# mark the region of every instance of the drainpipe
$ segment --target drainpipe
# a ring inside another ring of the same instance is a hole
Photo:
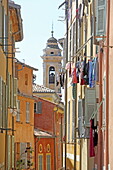
[[[105,138],[106,142],[106,165],[105,163],[106,167],[106,170],[108,170],[109,158],[109,131],[108,133],[109,129],[108,130],[109,126],[109,75],[108,77],[109,73],[109,37],[110,21],[110,0],[108,0],[107,3],[107,41],[106,56],[106,134]]]
[[[61,167],[63,167],[63,131],[62,126],[63,128],[63,121],[62,120],[63,118],[61,114],[61,152],[62,158]]]
[[[7,170],[8,166],[8,161],[7,163],[8,157],[7,158],[8,153],[8,149],[7,138],[8,133],[7,130],[6,130],[6,134],[5,139],[6,142],[5,147],[5,167]],[[8,50],[8,46],[5,46],[7,50],[6,53],[6,85],[8,85],[8,53],[7,55]],[[7,37],[9,32],[9,31],[8,27],[9,29],[9,21],[8,23],[9,19],[8,20],[9,15],[8,12],[9,14],[9,1],[7,0],[7,27],[6,25],[7,29]],[[7,116],[6,125],[6,129],[8,128],[8,113],[7,115],[8,111],[8,106],[6,109],[6,118]],[[8,43],[8,38],[7,40],[7,45]],[[3,14],[4,16],[4,11]]]
[[[102,104],[99,109],[99,115],[98,130],[98,169],[102,169],[102,154],[103,156],[102,149]],[[99,104],[102,100],[102,63],[103,51],[104,50],[100,49],[99,58]]]
[[[56,160],[57,162],[56,155],[56,126],[55,117],[55,113],[57,113],[58,109],[58,106],[56,106],[57,108],[54,112],[53,110],[53,133],[55,137],[54,138],[54,170],[56,170]]]
[[[64,119],[65,123],[65,170],[66,170],[67,158],[67,79],[68,73],[67,75],[67,71],[66,69],[65,78],[65,121]],[[66,22],[66,48],[65,52],[66,56],[66,64],[68,61],[68,0],[66,0],[65,6],[65,10]]]
[[[77,146],[76,145],[77,145],[77,142],[76,142],[76,127],[77,127],[77,118],[76,115],[75,115],[75,132],[74,132],[74,169],[76,169],[76,148]],[[76,19],[76,52],[78,48],[78,20]],[[76,90],[76,97],[75,97],[75,114],[77,113],[77,85],[76,85],[76,89],[75,90]],[[76,11],[78,9],[78,0],[76,0]],[[76,59],[75,59],[76,60]],[[76,61],[75,61],[76,62]]]

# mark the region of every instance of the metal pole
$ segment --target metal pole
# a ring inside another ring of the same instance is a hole
[[[65,170],[66,170],[67,155],[67,143],[66,145],[67,141],[67,71],[66,69],[65,80]],[[66,24],[66,50],[65,48],[66,56],[66,64],[68,61],[68,0],[67,0],[65,4],[65,10]]]

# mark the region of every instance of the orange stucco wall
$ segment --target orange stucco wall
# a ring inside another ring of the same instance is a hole
[[[28,95],[32,95],[32,84],[33,70],[27,67],[24,67],[22,71],[18,71],[18,85],[19,91],[23,93]],[[25,79],[26,75],[28,75],[28,85],[25,84],[26,78]],[[18,70],[22,69],[22,65],[18,65]]]

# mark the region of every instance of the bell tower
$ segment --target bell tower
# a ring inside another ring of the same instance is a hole
[[[43,56],[40,57],[43,59],[43,84],[44,86],[54,90],[58,93],[62,92],[61,91],[61,89],[59,81],[59,75],[61,71],[62,65],[61,60],[62,62],[63,57],[61,55],[61,51],[63,51],[59,48],[58,43],[56,38],[54,38],[53,33],[54,33],[53,28],[52,26],[51,36],[47,41],[46,47],[43,51]]]

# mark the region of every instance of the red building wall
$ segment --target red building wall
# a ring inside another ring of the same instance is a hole
[[[62,140],[62,124],[63,120],[62,114],[56,106],[56,104],[50,102],[40,98],[39,99],[38,97],[36,102],[42,102],[42,113],[40,114],[35,113],[34,116],[34,121],[35,129],[38,129],[47,132],[51,133],[56,138],[41,138],[37,136],[39,138],[39,142],[38,139],[37,139],[38,142],[36,142],[36,138],[35,141],[36,145],[35,143],[36,157],[36,160],[35,158],[36,164],[36,170],[38,170],[38,158],[37,156],[39,152],[39,145],[42,144],[43,150],[42,152],[43,156],[43,160],[45,160],[43,163],[44,163],[44,168],[42,169],[46,170],[46,157],[47,151],[46,152],[47,144],[50,144],[51,148],[51,152],[50,150],[51,156],[51,170],[55,170],[60,169],[62,168],[62,164],[63,160],[62,161],[63,156],[62,145],[63,147]]]
[[[43,100],[43,99],[40,98],[37,100],[42,102],[42,113],[40,114],[35,114],[34,125],[35,123],[35,128],[40,128],[38,129],[44,130],[53,134],[54,132],[54,110],[55,104],[52,103],[48,101]]]
[[[55,164],[54,159],[54,138],[44,138],[38,139],[40,138],[35,138],[35,151],[36,149],[35,157],[36,167],[35,165],[36,168],[34,169],[38,170],[38,163],[39,159],[38,161],[38,155],[41,154],[43,155],[43,170],[46,170],[46,154],[50,154],[51,156],[51,170],[55,170],[54,166],[55,168],[54,162]],[[49,143],[50,147],[50,151],[47,150],[47,146]],[[42,145],[42,151],[40,151],[40,145]]]

